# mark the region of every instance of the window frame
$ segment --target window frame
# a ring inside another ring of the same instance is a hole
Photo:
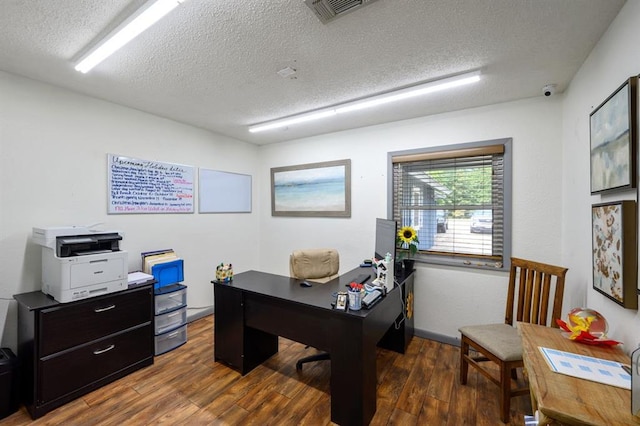
[[[479,269],[497,271],[509,271],[512,248],[512,179],[513,173],[512,150],[512,138],[495,139],[447,145],[388,152],[387,159],[387,218],[394,218],[393,211],[395,194],[394,189],[394,177],[393,162],[394,158],[414,155],[464,151],[470,149],[483,148],[496,145],[504,146],[503,159],[503,229],[503,251],[501,264],[487,262],[485,257],[454,253],[450,255],[438,254],[431,254],[419,251],[414,257],[415,261],[420,263],[459,267],[467,269]]]

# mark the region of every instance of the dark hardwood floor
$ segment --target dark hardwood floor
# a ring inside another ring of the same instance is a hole
[[[299,358],[314,353],[315,349],[281,338],[279,353],[245,376],[213,361],[213,315],[188,324],[188,344],[155,358],[154,364],[52,411],[36,421],[32,421],[24,407],[0,422],[1,426],[24,425],[249,425],[331,425],[329,388],[330,364],[326,361],[306,364],[300,373],[295,370],[295,361]],[[425,339],[414,337],[405,355],[381,349],[377,352],[377,410],[371,425],[502,425],[498,413],[498,388],[474,371],[470,371],[468,385],[462,386],[458,382],[459,348]],[[512,398],[510,425],[524,425],[523,416],[531,412],[529,396]]]

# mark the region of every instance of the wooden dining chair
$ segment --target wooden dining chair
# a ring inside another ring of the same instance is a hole
[[[521,339],[513,321],[556,327],[556,321],[561,315],[565,276],[568,269],[523,259],[512,258],[509,280],[504,323],[495,324],[462,326],[459,330],[461,334],[460,383],[466,385],[469,365],[473,366],[485,377],[500,387],[500,419],[504,422],[508,422],[510,410],[511,397],[529,394],[529,386],[512,388],[511,379],[517,380],[517,368],[523,367]],[[490,371],[480,364],[485,361],[491,361],[498,366],[498,378],[495,371]],[[478,355],[470,355],[470,346]]]

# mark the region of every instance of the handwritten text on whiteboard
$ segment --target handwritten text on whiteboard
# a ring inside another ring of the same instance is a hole
[[[145,160],[109,154],[108,159],[108,204],[108,213],[194,213],[194,167],[169,163]]]

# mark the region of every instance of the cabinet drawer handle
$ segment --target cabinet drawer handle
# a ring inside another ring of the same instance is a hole
[[[168,314],[167,317],[170,318],[181,314],[181,312],[173,312],[175,313]]]
[[[97,308],[93,310],[95,311],[93,312],[98,313],[110,310],[115,308],[117,306],[115,304],[102,308]]]
[[[178,331],[175,332],[170,334],[166,337],[169,339],[176,338],[174,337],[178,336]]]
[[[112,344],[111,345],[104,349],[99,350],[95,350],[93,353],[94,355],[98,355],[106,352],[111,350],[115,348],[115,346],[116,345]]]

